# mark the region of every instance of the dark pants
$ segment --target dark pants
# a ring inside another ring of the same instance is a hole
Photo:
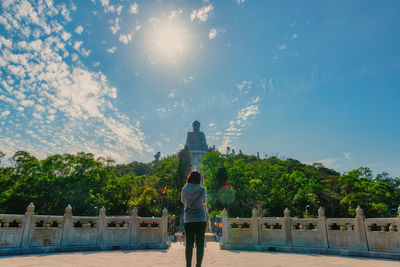
[[[185,223],[186,243],[185,255],[186,259],[186,263],[187,267],[190,267],[191,265],[193,250],[194,242],[196,242],[196,249],[197,247],[196,254],[196,267],[200,267],[203,258],[204,250],[204,241],[206,226],[207,222],[195,222],[191,223]]]

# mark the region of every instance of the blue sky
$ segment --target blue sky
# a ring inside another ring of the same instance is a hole
[[[172,154],[182,147],[193,120],[198,119],[210,145],[215,145],[223,152],[227,146],[248,154],[274,155],[285,158],[294,158],[307,163],[318,162],[342,172],[365,166],[371,167],[375,173],[385,171],[394,176],[400,176],[400,89],[400,28],[400,1],[257,1],[253,0],[199,1],[130,1],[126,0],[46,1],[2,1],[0,11],[0,150],[11,154],[18,150],[26,150],[39,157],[57,153],[85,151],[112,158],[119,162],[150,161],[158,150],[164,155]]]

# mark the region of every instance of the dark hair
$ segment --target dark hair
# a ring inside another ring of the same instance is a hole
[[[199,184],[200,184],[201,179],[201,175],[199,171],[195,170],[194,170],[190,172],[187,179],[186,183]]]

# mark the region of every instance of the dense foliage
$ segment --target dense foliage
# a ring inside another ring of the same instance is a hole
[[[184,159],[188,154],[187,150],[182,150],[179,154],[161,159],[157,159],[150,163],[132,162],[128,164],[116,164],[111,160],[100,158],[95,159],[94,154],[81,152],[76,154],[53,155],[41,160],[24,151],[17,151],[11,159],[5,159],[4,154],[0,152],[0,159],[3,164],[0,168],[0,212],[21,214],[25,212],[27,206],[31,201],[36,205],[35,212],[42,214],[63,214],[66,206],[71,203],[74,215],[96,215],[100,207],[105,206],[108,214],[127,214],[133,207],[137,207],[139,215],[146,216],[161,215],[164,205],[171,214],[180,214],[182,207],[180,200],[180,191],[185,182],[185,178],[190,169],[190,158]],[[165,195],[163,192],[166,186]]]
[[[163,207],[167,207],[170,214],[181,215],[182,205],[180,201],[180,193],[190,169],[190,154],[185,148],[177,154],[160,159],[158,155],[151,163],[132,162],[128,164],[116,164],[111,159],[97,158],[91,153],[53,155],[41,160],[24,151],[17,151],[12,158],[8,159],[0,151],[0,213],[24,213],[28,204],[32,201],[36,207],[35,212],[42,214],[63,214],[66,206],[71,203],[74,215],[96,215],[101,206],[105,206],[108,214],[128,214],[132,207],[137,207],[140,216],[161,216]],[[294,216],[305,216],[306,206],[309,216],[316,216],[318,207],[322,206],[326,208],[328,217],[345,217],[354,216],[356,206],[360,205],[368,217],[391,216],[400,202],[399,178],[390,178],[385,172],[374,177],[368,168],[361,168],[341,174],[320,164],[307,165],[292,159],[283,160],[273,157],[262,159],[244,154],[228,155],[212,150],[206,154],[202,161],[208,195],[208,210],[216,214],[226,206],[231,216],[250,217],[252,208],[256,207],[261,216],[282,216],[284,208],[288,207]]]
[[[205,184],[208,190],[209,202],[209,210],[220,210],[226,206],[230,216],[251,217],[251,209],[256,207],[260,216],[282,216],[284,208],[288,207],[294,216],[304,216],[307,210],[308,216],[317,216],[317,211],[320,206],[324,207],[328,217],[344,217],[355,216],[355,210],[358,204],[364,209],[366,216],[371,217],[389,216],[395,214],[396,208],[400,202],[400,179],[389,177],[386,172],[373,177],[370,168],[360,168],[347,173],[341,174],[318,163],[307,165],[293,159],[282,160],[275,157],[260,159],[255,156],[249,156],[241,153],[237,155],[224,155],[215,150],[206,154],[202,161],[203,165],[203,172],[207,177]]]

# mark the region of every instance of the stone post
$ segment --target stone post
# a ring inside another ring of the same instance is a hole
[[[318,230],[320,233],[321,243],[321,247],[323,248],[327,248],[329,247],[328,242],[327,234],[326,219],[325,212],[324,208],[320,207],[319,206],[318,215]]]
[[[397,239],[400,243],[400,204],[398,207],[398,215],[397,220],[398,218],[397,225]]]
[[[224,207],[224,210],[222,212],[222,233],[221,244],[224,244],[229,242],[228,238],[229,234],[228,216],[227,210]]]
[[[96,244],[99,245],[103,245],[104,243],[104,233],[106,226],[106,210],[104,206],[103,205],[99,211],[97,227],[98,227],[97,234],[97,240]]]
[[[293,246],[292,233],[292,224],[290,215],[290,211],[287,207],[284,211],[283,232],[284,230],[286,242],[286,246]]]
[[[255,245],[259,245],[259,229],[257,213],[257,209],[255,207],[252,212],[252,221],[253,239],[253,244]]]
[[[73,225],[72,212],[72,208],[70,204],[69,203],[65,209],[64,217],[63,232],[62,236],[61,245],[64,246],[69,245],[70,239],[70,230],[72,229]]]
[[[29,247],[29,245],[31,238],[31,229],[33,229],[34,225],[34,211],[35,207],[33,203],[30,203],[27,207],[27,209],[25,215],[25,219],[24,226],[23,235],[21,243],[21,247],[24,248]]]
[[[167,232],[168,224],[168,212],[166,208],[164,208],[162,212],[161,229],[161,243],[165,243],[167,242],[168,230]]]
[[[355,226],[358,237],[358,245],[360,250],[367,251],[369,250],[368,245],[367,236],[366,238],[365,219],[364,212],[360,206],[358,206],[357,205],[356,214]]]
[[[138,215],[136,207],[133,207],[132,211],[131,209],[130,227],[130,244],[132,244],[136,243],[137,238],[137,231],[138,223],[137,219]]]

